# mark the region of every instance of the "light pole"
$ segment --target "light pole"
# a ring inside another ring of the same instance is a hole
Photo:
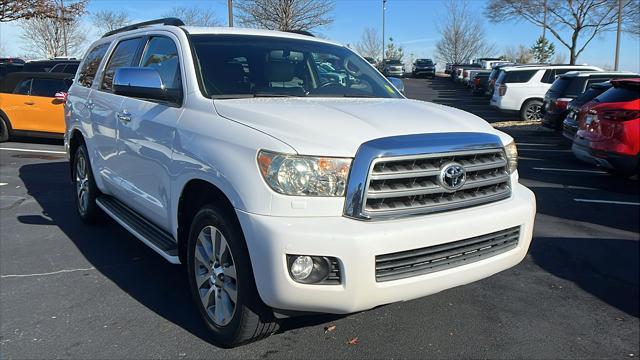
[[[617,27],[616,42],[615,57],[615,61],[614,70],[618,72],[619,66],[619,60],[620,40],[621,28],[622,16],[623,0],[619,0],[618,5],[618,12]]]
[[[387,0],[382,0],[383,7],[382,8],[382,63],[384,66],[385,56],[385,16],[386,4]]]
[[[228,25],[229,27],[233,27],[233,0],[228,0]]]

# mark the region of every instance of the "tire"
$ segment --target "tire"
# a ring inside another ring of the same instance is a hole
[[[4,142],[8,141],[10,137],[9,130],[9,125],[8,127],[7,122],[2,115],[1,117],[0,115],[0,142]]]
[[[76,148],[73,158],[72,178],[75,190],[75,197],[76,209],[83,222],[90,224],[98,222],[101,218],[101,210],[97,205],[95,200],[100,193],[95,183],[86,147],[84,143]]]
[[[520,116],[521,120],[526,121],[535,121],[533,120],[542,121],[542,115],[541,111],[542,111],[543,102],[539,100],[534,99],[526,101],[522,107],[520,112]]]
[[[271,310],[261,300],[258,294],[248,253],[242,231],[234,215],[215,205],[204,205],[196,214],[189,231],[187,261],[190,288],[199,311],[215,342],[223,347],[232,347],[264,338],[275,332],[279,325]]]

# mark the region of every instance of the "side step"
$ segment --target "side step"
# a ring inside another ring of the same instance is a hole
[[[132,234],[171,263],[176,264],[180,264],[178,253],[178,246],[171,235],[150,222],[124,204],[113,197],[104,195],[95,200],[97,205],[107,214]]]

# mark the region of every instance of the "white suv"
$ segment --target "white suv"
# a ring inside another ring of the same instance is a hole
[[[542,120],[542,115],[541,111],[545,94],[558,75],[573,71],[602,71],[602,69],[593,66],[579,65],[521,65],[523,66],[503,67],[495,83],[493,95],[490,101],[490,105],[504,111],[519,112],[521,120]]]
[[[185,27],[175,18],[134,25],[106,35],[91,46],[70,89],[65,114],[67,126],[65,140],[69,155],[79,217],[92,223],[104,212],[169,262],[186,264],[195,304],[218,344],[233,346],[271,334],[282,317],[311,312],[352,313],[392,302],[409,300],[481,279],[518,264],[525,256],[531,240],[536,206],[533,193],[518,183],[517,152],[513,139],[472,114],[444,106],[406,99],[394,86],[366,61],[346,47],[305,35],[249,29]],[[320,63],[332,63],[331,74],[319,68]]]

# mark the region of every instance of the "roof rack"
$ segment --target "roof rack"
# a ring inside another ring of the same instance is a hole
[[[284,31],[287,32],[302,35],[308,36],[315,37],[313,34],[308,31],[304,30],[288,30]]]
[[[137,29],[152,25],[165,25],[180,26],[184,26],[185,24],[183,21],[177,18],[169,17],[170,18],[165,18],[148,21],[134,24],[130,25],[110,31],[104,34],[102,38],[110,36],[119,33],[123,32]]]

